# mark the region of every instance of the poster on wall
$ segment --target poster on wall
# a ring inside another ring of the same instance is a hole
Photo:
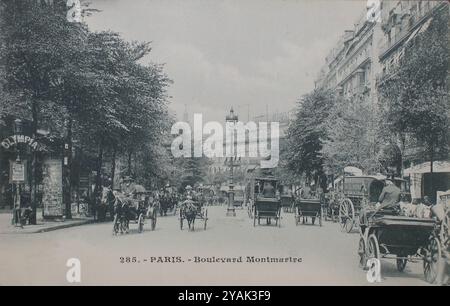
[[[26,181],[27,175],[27,162],[28,161],[24,160],[19,162],[15,161],[10,161],[10,171],[9,182],[12,183],[23,183]]]
[[[44,209],[44,218],[48,218],[63,217],[63,193],[62,170],[62,165],[61,160],[53,159],[48,159],[44,161],[43,170],[43,200],[42,198]]]

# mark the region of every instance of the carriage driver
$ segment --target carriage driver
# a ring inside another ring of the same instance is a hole
[[[275,188],[273,186],[270,182],[264,182],[263,189],[262,193],[264,197],[272,198],[276,196]]]
[[[383,188],[379,198],[379,202],[376,205],[376,209],[381,210],[379,209],[388,208],[392,208],[398,204],[400,200],[401,194],[401,190],[390,180],[386,180],[386,186]]]
[[[185,188],[185,198],[190,197],[192,198],[194,196],[192,188],[190,185],[187,185]]]
[[[378,200],[374,207],[362,207],[360,214],[360,220],[361,228],[364,232],[365,226],[367,223],[367,215],[382,210],[386,208],[393,208],[397,206],[400,200],[401,195],[401,191],[391,180],[387,179],[385,182],[385,187],[383,188]]]
[[[127,176],[123,178],[123,183],[121,186],[121,190],[124,195],[128,197],[133,197],[137,194],[136,185],[133,178],[129,176]]]

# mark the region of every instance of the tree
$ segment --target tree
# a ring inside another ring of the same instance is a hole
[[[13,102],[0,99],[2,113],[10,113],[19,114],[24,118],[30,119],[32,123],[32,136],[36,139],[38,126],[42,120],[49,119],[55,123],[59,122],[59,113],[46,112],[44,117],[43,110],[53,107],[50,102],[53,72],[64,67],[69,50],[76,44],[74,38],[78,33],[78,26],[67,22],[64,12],[65,1],[45,1],[5,0],[2,4],[2,29],[4,33],[0,61],[4,64],[6,79],[5,87],[10,94],[14,98]],[[34,151],[32,155],[31,198],[33,210],[32,223],[36,223],[36,198],[37,156]]]
[[[126,154],[129,160],[129,170],[131,171],[132,156],[135,163],[146,164],[150,173],[158,171],[159,160],[166,158],[163,154],[159,154],[163,136],[168,129],[167,99],[166,88],[171,82],[164,73],[162,66],[154,63],[142,64],[142,60],[151,50],[149,43],[126,42],[115,32],[91,33],[85,24],[67,22],[64,0],[47,1],[5,0],[2,4],[2,32],[0,64],[0,81],[8,94],[0,96],[0,115],[9,114],[31,119],[34,137],[38,127],[48,127],[52,135],[65,139],[70,166],[72,144],[75,140],[84,150],[85,155],[96,161],[94,168],[97,172],[96,187],[97,193],[102,183],[102,167],[107,151],[112,151],[113,166],[116,159]],[[70,188],[73,183],[66,179],[65,191],[66,213],[70,218]],[[65,170],[65,178],[72,178],[69,165]],[[36,167],[33,161],[33,178],[36,177]],[[148,164],[149,155],[153,164]],[[89,14],[93,9],[85,9]],[[32,185],[36,185],[35,178]]]
[[[288,166],[296,175],[300,175],[304,174],[308,177],[312,177],[316,179],[324,174],[323,167],[324,160],[321,152],[324,141],[327,137],[327,133],[326,124],[331,110],[335,103],[335,97],[331,91],[320,89],[316,89],[311,93],[303,96],[298,105],[295,119],[289,126],[287,138],[289,151],[287,152]]]
[[[426,152],[431,163],[431,169],[435,159],[448,157],[450,117],[449,111],[450,107],[449,96],[449,78],[448,74],[449,62],[449,44],[448,21],[449,15],[448,8],[444,9],[435,13],[431,20],[428,28],[420,33],[405,46],[404,56],[400,64],[394,71],[383,78],[380,83],[379,90],[385,128],[398,139],[401,144],[415,143],[422,144],[423,152]]]
[[[381,172],[382,165],[380,161],[381,151],[381,147],[377,129],[378,123],[377,108],[372,104],[370,100],[362,97],[356,97],[352,99],[338,98],[326,124],[327,138],[324,142],[322,153],[325,161],[326,168],[332,173],[339,173],[347,166],[354,166],[359,168],[368,173]]]

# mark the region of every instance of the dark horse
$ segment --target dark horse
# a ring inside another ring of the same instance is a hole
[[[170,208],[171,201],[170,196],[166,193],[164,193],[160,198],[160,215],[163,216],[167,216],[167,212]]]
[[[109,211],[110,220],[114,219],[114,211],[115,197],[113,192],[111,188],[107,187],[102,187],[101,193],[100,204],[98,208],[97,209],[97,213],[99,221],[103,221],[106,220],[106,216]]]
[[[118,193],[116,195],[115,193],[114,204],[114,220],[113,233],[116,234],[120,231],[121,234],[126,233],[128,233],[129,227],[129,217],[130,213],[129,200],[125,198],[121,198]]]
[[[189,230],[194,231],[194,226],[195,220],[198,210],[198,208],[193,201],[188,199],[181,204],[180,211],[180,224],[182,230],[183,226],[183,219],[186,219],[188,223]]]

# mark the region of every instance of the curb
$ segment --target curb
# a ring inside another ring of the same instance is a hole
[[[5,232],[0,232],[0,235],[5,234],[30,234],[43,233],[57,230],[62,229],[79,226],[84,225],[91,224],[96,222],[96,220],[85,220],[76,222],[69,223],[56,225],[48,227],[37,229],[31,229],[27,230],[26,228],[19,230],[13,230]]]
[[[41,229],[34,231],[28,232],[31,233],[41,233],[48,232],[56,230],[62,229],[79,226],[84,225],[91,224],[96,222],[96,220],[84,220],[86,221],[82,221],[75,223],[63,224]]]

